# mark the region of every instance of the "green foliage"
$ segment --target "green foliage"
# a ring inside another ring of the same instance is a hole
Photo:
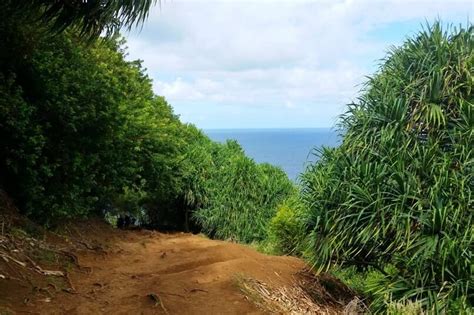
[[[2,147],[0,151],[0,185],[12,196],[23,211],[35,220],[47,223],[66,217],[86,216],[93,212],[107,212],[106,216],[112,223],[120,213],[132,214],[143,223],[160,228],[194,230],[201,229],[214,237],[231,238],[247,242],[265,237],[267,223],[276,211],[276,207],[293,188],[291,183],[282,171],[269,165],[258,165],[246,156],[237,143],[216,144],[192,125],[182,124],[164,99],[153,94],[151,82],[138,61],[126,61],[122,41],[116,37],[84,42],[83,34],[73,29],[53,35],[49,34],[50,25],[38,22],[26,12],[22,12],[9,5],[5,5],[8,10],[0,12],[0,136]],[[50,13],[61,19],[67,8],[61,8],[62,2]],[[47,9],[47,3],[32,1],[39,4]]]
[[[340,276],[370,297],[374,312],[402,313],[419,311],[465,313],[472,312],[474,303],[474,227],[473,223],[474,201],[474,27],[445,32],[438,22],[389,53],[377,74],[369,80],[359,99],[342,118],[343,142],[339,148],[318,150],[320,160],[303,174],[301,196],[280,168],[258,163],[247,157],[236,142],[214,143],[194,126],[182,124],[164,99],[153,94],[151,81],[139,63],[126,61],[122,43],[116,36],[84,43],[83,36],[96,37],[104,30],[112,32],[123,25],[129,26],[144,19],[153,1],[109,1],[106,7],[99,1],[25,1],[5,1],[0,8],[0,187],[8,192],[27,215],[45,223],[66,217],[86,216],[92,212],[107,212],[110,219],[120,212],[135,213],[144,222],[160,227],[198,229],[213,237],[249,243],[266,239],[281,252],[308,256],[319,270],[355,268],[355,272]],[[51,30],[64,31],[53,36]]]
[[[289,196],[294,189],[293,185],[282,170],[268,164],[258,164],[246,156],[240,146],[235,141],[229,141],[225,144],[211,144],[212,148],[209,155],[199,160],[212,164],[212,168],[203,168],[206,172],[200,173],[202,187],[206,199],[201,201],[194,217],[204,232],[216,238],[233,240],[246,243],[265,239],[268,222],[276,212],[277,205]]]
[[[404,303],[398,302],[392,302],[388,304],[387,310],[387,314],[392,315],[417,315],[424,314],[424,312],[421,303],[416,301],[414,302],[408,301]]]
[[[342,118],[343,144],[337,149],[323,149],[318,152],[321,161],[309,167],[302,177],[303,196],[309,212],[308,226],[311,232],[312,262],[322,270],[339,266],[353,265],[362,268],[372,267],[385,272],[384,276],[371,283],[370,290],[374,299],[371,307],[376,311],[386,311],[388,303],[393,302],[405,304],[415,300],[428,312],[439,312],[456,309],[461,310],[474,306],[474,269],[473,260],[474,238],[473,212],[474,160],[474,28],[452,30],[451,34],[444,31],[438,22],[398,48],[392,49],[376,75],[369,80],[357,103],[350,105],[347,113]],[[388,263],[394,268],[392,273],[384,271]]]
[[[130,27],[139,24],[144,21],[147,17],[152,5],[156,3],[156,0],[109,0],[105,1],[93,0],[58,0],[54,1],[46,0],[4,0],[0,6],[0,10],[10,9],[14,11],[29,15],[33,17],[38,17],[55,32],[59,32],[69,28],[75,29],[80,35],[90,37],[97,37],[103,32],[110,35],[118,31],[123,27]]]
[[[3,15],[0,28],[5,44],[19,44],[2,46],[0,64],[0,137],[2,144],[0,159],[1,184],[15,199],[21,208],[32,217],[44,222],[56,218],[86,215],[91,211],[115,207],[114,203],[123,204],[125,198],[139,203],[148,194],[164,196],[174,193],[173,171],[177,166],[182,143],[179,137],[181,124],[164,99],[153,94],[150,80],[144,73],[139,62],[124,61],[124,54],[117,39],[109,39],[86,44],[71,32],[52,36],[37,31],[29,25],[21,26],[27,19],[13,21]],[[31,50],[23,51],[25,41],[32,44]],[[13,36],[20,37],[13,41],[7,40]]]
[[[271,219],[268,230],[268,240],[274,247],[275,253],[286,254],[301,255],[307,238],[306,234],[305,217],[304,219],[305,211],[304,206],[300,200],[298,194],[295,194],[282,202],[277,208],[276,215]]]

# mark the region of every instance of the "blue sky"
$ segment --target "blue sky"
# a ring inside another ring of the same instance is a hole
[[[155,92],[165,97],[183,121],[193,123],[202,128],[295,128],[332,127],[349,102],[355,99],[365,76],[372,74],[390,46],[401,44],[406,36],[412,36],[428,21],[439,19],[446,23],[466,25],[474,15],[474,1],[423,0],[413,1],[363,1],[338,0],[306,1],[302,0],[280,1],[263,0],[245,1],[220,0],[208,1],[175,0],[162,2],[161,11],[157,5],[142,29],[125,32],[130,59],[141,59],[153,79]]]

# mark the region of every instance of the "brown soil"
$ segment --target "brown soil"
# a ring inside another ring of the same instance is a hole
[[[269,311],[258,307],[252,297],[244,296],[239,285],[240,279],[254,279],[275,288],[290,287],[297,283],[305,264],[297,258],[264,255],[249,247],[228,242],[212,240],[202,236],[182,233],[166,234],[150,231],[125,231],[113,229],[101,222],[88,221],[66,225],[59,234],[45,233],[40,241],[24,236],[1,235],[0,270],[0,314],[18,313],[41,314],[263,314]],[[343,303],[335,302],[324,307],[331,313],[339,313],[343,308]],[[44,259],[45,251],[33,256],[34,249],[51,249],[45,253],[55,252],[54,261]],[[38,271],[63,270],[64,276],[44,275]],[[14,261],[25,262],[25,267]]]
[[[239,273],[270,280],[277,278],[284,282],[290,281],[294,273],[303,267],[303,263],[294,258],[265,256],[241,245],[209,240],[202,237],[186,234],[167,235],[156,233],[136,233],[123,233],[122,240],[117,244],[119,248],[115,253],[103,256],[91,255],[80,256],[81,265],[92,267],[92,273],[88,275],[76,274],[72,279],[79,294],[68,296],[48,310],[62,312],[86,314],[97,313],[112,313],[131,314],[139,312],[145,314],[166,313],[149,295],[156,295],[161,301],[166,311],[171,314],[257,314],[261,312],[242,295],[236,285],[235,278]]]

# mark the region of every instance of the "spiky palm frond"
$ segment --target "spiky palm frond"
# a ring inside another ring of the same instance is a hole
[[[308,223],[312,228],[312,248],[314,264],[323,271],[335,265],[355,265],[359,267],[373,267],[382,270],[391,265],[392,271],[371,285],[376,309],[383,309],[387,300],[418,300],[428,310],[444,310],[458,299],[462,305],[474,306],[474,115],[474,26],[445,32],[439,23],[435,23],[405,43],[402,47],[393,49],[383,63],[378,73],[368,81],[358,102],[349,106],[348,111],[342,118],[342,127],[345,132],[343,143],[339,148],[319,152],[322,161],[310,167],[303,176],[303,194],[312,216]]]
[[[111,34],[123,27],[130,27],[142,23],[148,16],[150,9],[158,0],[7,0],[5,5],[24,11],[30,11],[35,14],[38,13],[44,21],[50,22],[54,31],[61,31],[69,27],[73,27],[78,28],[81,35],[95,37],[103,33]]]

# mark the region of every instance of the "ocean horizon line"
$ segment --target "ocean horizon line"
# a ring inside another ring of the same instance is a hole
[[[257,127],[246,128],[244,127],[240,127],[236,128],[200,128],[201,130],[206,131],[225,131],[246,130],[251,131],[270,130],[268,131],[277,130],[332,130],[337,131],[338,127]]]

